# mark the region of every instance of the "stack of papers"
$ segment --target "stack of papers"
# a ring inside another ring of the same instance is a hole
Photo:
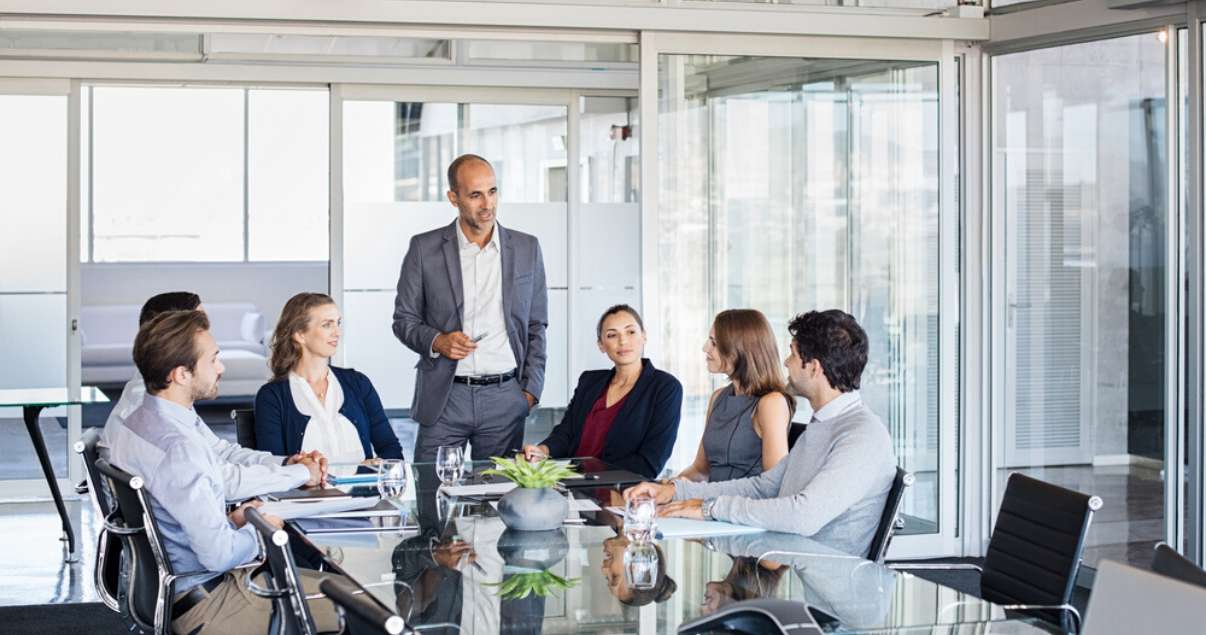
[[[256,509],[263,515],[273,515],[285,520],[304,518],[370,508],[378,504],[381,499],[372,497],[356,497],[337,499],[309,499],[266,502]]]

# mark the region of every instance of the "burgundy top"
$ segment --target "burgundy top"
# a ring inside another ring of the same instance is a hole
[[[585,421],[582,435],[577,448],[572,455],[576,457],[600,457],[609,431],[618,413],[623,406],[630,392],[620,399],[610,407],[606,407],[608,389],[605,388],[591,409]]]

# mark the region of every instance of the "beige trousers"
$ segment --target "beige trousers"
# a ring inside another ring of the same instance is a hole
[[[187,613],[174,619],[171,624],[174,635],[265,635],[268,631],[272,609],[272,601],[255,595],[247,588],[247,580],[254,568],[243,568],[226,572],[224,581],[209,594],[207,598],[191,608]],[[335,633],[340,631],[339,619],[332,600],[324,598],[306,601],[317,629],[321,633]],[[305,595],[320,594],[319,581],[326,577],[341,578],[338,575],[299,568],[298,573]]]

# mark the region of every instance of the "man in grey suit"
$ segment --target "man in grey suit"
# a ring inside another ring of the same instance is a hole
[[[536,237],[504,228],[495,221],[498,193],[493,167],[482,157],[467,154],[455,159],[448,169],[449,200],[460,214],[449,226],[414,236],[402,263],[394,314],[393,330],[400,341],[420,356],[411,415],[420,425],[414,456],[416,462],[434,462],[439,446],[472,444],[474,461],[505,454],[523,447],[523,422],[541,394],[544,380],[547,294],[542,253]]]

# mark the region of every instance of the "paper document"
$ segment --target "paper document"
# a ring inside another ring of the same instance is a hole
[[[380,517],[405,516],[409,514],[409,507],[400,501],[396,504],[389,500],[380,498],[378,503],[370,507],[346,511],[323,514],[318,518],[357,518]]]
[[[338,486],[353,484],[366,484],[376,483],[378,472],[377,466],[356,464],[340,464],[330,466],[328,470],[328,482]]]
[[[513,482],[507,481],[499,483],[453,486],[442,488],[441,491],[450,496],[468,497],[495,496],[505,494],[518,486]]]
[[[317,499],[292,501],[277,501],[267,502],[256,509],[263,515],[273,515],[285,520],[304,518],[368,508],[377,505],[380,499],[372,497],[355,497],[351,498],[328,500]]]

